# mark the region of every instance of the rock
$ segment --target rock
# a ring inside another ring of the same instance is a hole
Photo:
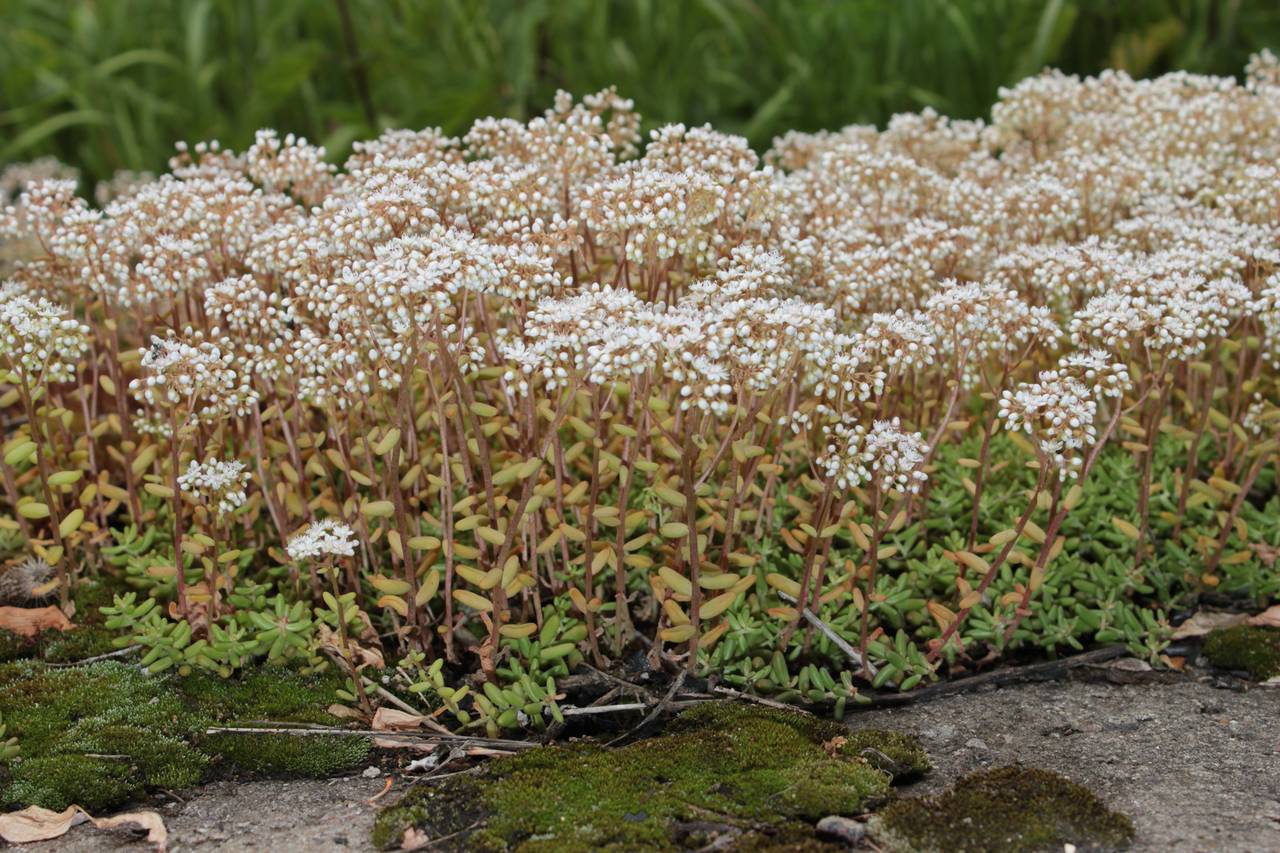
[[[966,747],[977,751],[988,751],[989,748],[985,741],[975,737],[968,740],[965,744]]]
[[[819,835],[854,846],[860,845],[865,838],[867,833],[865,824],[852,819],[840,816],[829,816],[821,819],[816,825],[816,830]]]
[[[1104,720],[1103,725],[1106,730],[1123,732],[1134,731],[1140,728],[1142,722],[1134,718],[1113,717]]]
[[[924,730],[920,735],[922,739],[934,741],[948,741],[955,737],[956,733],[955,726],[943,723]]]
[[[381,774],[381,769],[375,766],[370,766],[361,773],[362,777],[370,779],[379,777]]]

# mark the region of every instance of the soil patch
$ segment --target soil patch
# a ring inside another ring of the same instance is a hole
[[[853,725],[875,724],[918,736],[936,769],[920,781],[900,789],[903,796],[940,792],[962,775],[981,769],[1016,763],[1055,771],[1095,792],[1108,806],[1128,816],[1137,830],[1134,851],[1255,851],[1280,849],[1280,689],[1258,688],[1238,693],[1188,678],[1169,683],[1119,685],[1082,681],[1014,686],[949,697],[914,706],[864,712],[850,717]]]

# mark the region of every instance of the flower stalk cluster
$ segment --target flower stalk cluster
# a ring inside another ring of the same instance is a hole
[[[0,407],[17,430],[6,438],[0,518],[59,570],[66,601],[75,565],[99,570],[104,530],[159,524],[172,549],[151,575],[172,579],[173,617],[192,621],[244,605],[233,566],[311,602],[333,600],[343,654],[366,706],[348,622],[359,619],[403,650],[470,663],[494,682],[516,645],[545,630],[553,603],[586,626],[580,651],[599,662],[641,648],[661,665],[706,668],[725,639],[762,620],[779,654],[813,641],[805,613],[835,619],[866,665],[848,689],[911,687],[940,668],[1006,648],[1035,607],[1054,608],[1046,583],[1104,451],[1126,454],[1137,470],[1133,516],[1116,520],[1140,576],[1169,544],[1204,561],[1195,584],[1210,589],[1254,542],[1241,520],[1249,492],[1276,463],[1280,304],[1276,160],[1280,153],[1280,97],[1271,56],[1260,56],[1246,85],[1179,74],[1140,83],[1117,73],[1083,80],[1049,72],[1003,92],[989,123],[903,115],[887,128],[785,135],[760,159],[740,137],[679,124],[657,129],[643,146],[634,105],[609,89],[576,102],[566,94],[533,121],[483,119],[459,140],[435,130],[385,132],[336,168],[307,140],[264,130],[243,154],[209,143],[180,147],[165,175],[132,182],[95,209],[59,178],[34,175],[0,217],[0,238],[24,248],[7,269],[0,314]],[[926,553],[946,560],[917,622],[894,616],[900,583]],[[1018,448],[1029,488],[995,488],[1006,446]],[[969,500],[940,510],[935,492],[960,482]],[[1174,455],[1177,478],[1157,483],[1159,454]],[[1181,519],[1194,509],[1210,518],[1192,532]]]

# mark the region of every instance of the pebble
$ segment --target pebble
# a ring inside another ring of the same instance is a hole
[[[363,771],[361,775],[365,778],[369,778],[370,779],[379,777],[381,774],[381,770],[376,766],[370,766]]]
[[[953,738],[956,734],[956,730],[954,726],[947,724],[941,724],[925,730],[921,733],[921,737],[926,740],[941,741],[947,741]]]
[[[988,751],[989,748],[985,741],[975,737],[968,740],[965,744],[966,747],[979,751]]]
[[[867,832],[865,824],[849,818],[840,816],[829,816],[821,819],[816,826],[816,830],[819,835],[841,841],[851,846],[858,846],[865,839]]]

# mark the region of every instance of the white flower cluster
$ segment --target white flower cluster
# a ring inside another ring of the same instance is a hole
[[[245,375],[233,369],[234,356],[210,342],[197,340],[189,342],[173,337],[162,339],[153,335],[150,347],[141,351],[143,376],[131,382],[130,389],[138,399],[158,408],[174,408],[185,417],[193,416],[207,420],[230,414],[243,414],[256,400],[256,393]]]
[[[530,391],[529,379],[535,375],[541,376],[550,391],[569,384],[573,376],[583,376],[594,385],[643,373],[655,365],[661,341],[654,322],[655,311],[630,291],[595,285],[572,296],[543,299],[531,311],[525,326],[524,340],[505,339],[499,351],[516,369],[506,374],[512,390],[524,394]]]
[[[862,331],[861,340],[868,353],[876,360],[883,363],[890,374],[897,374],[915,369],[926,368],[933,364],[937,352],[936,341],[938,329],[924,312],[908,312],[902,308],[892,313],[873,314]]]
[[[289,540],[286,547],[289,558],[296,560],[352,556],[358,543],[351,528],[340,521],[330,518],[325,518],[311,523],[302,531]]]
[[[1049,463],[1068,477],[1076,477],[1083,464],[1082,454],[1095,442],[1097,404],[1090,390],[1077,379],[1050,371],[1041,374],[1037,382],[1020,384],[1013,390],[1005,389],[1000,400],[999,415],[1008,430],[1024,432],[1030,436]]]
[[[929,477],[923,469],[928,452],[928,447],[921,434],[904,431],[898,418],[875,421],[869,431],[860,423],[846,421],[824,428],[827,440],[825,452],[816,462],[841,489],[849,489],[870,481],[884,492],[917,493]]]
[[[20,292],[15,285],[0,286],[0,357],[29,384],[68,382],[75,377],[79,358],[87,351],[89,329],[71,316],[69,311],[41,297],[32,298]]]
[[[263,129],[256,132],[255,143],[245,153],[247,173],[268,192],[288,192],[310,206],[319,203],[332,191],[334,167],[325,162],[325,148],[308,144],[307,140],[288,133],[282,141],[274,130]]]
[[[482,386],[485,400],[503,392],[527,397],[574,388],[611,393],[618,382],[661,398],[700,430],[753,410],[760,423],[789,425],[801,442],[825,440],[824,467],[848,484],[879,475],[873,459],[911,460],[912,434],[891,418],[932,434],[953,390],[959,409],[996,402],[1009,428],[1029,432],[1056,466],[1076,468],[1096,422],[1129,404],[1132,385],[1164,374],[1196,405],[1199,360],[1212,364],[1232,347],[1234,368],[1263,382],[1280,363],[1280,83],[1270,54],[1252,60],[1246,82],[1178,73],[1142,82],[1117,72],[1082,79],[1049,71],[1004,91],[989,121],[952,121],[929,110],[875,127],[783,136],[760,158],[741,136],[676,123],[652,130],[643,153],[635,105],[608,89],[576,101],[565,93],[533,120],[481,119],[458,139],[437,130],[394,130],[357,144],[343,169],[330,167],[315,144],[266,130],[240,155],[211,142],[179,147],[168,175],[116,191],[100,211],[77,196],[75,183],[47,164],[9,175],[0,238],[22,247],[0,315],[4,353],[39,380],[70,379],[87,344],[85,329],[56,305],[92,305],[102,341],[135,347],[155,333],[133,387],[138,430],[164,436],[173,409],[212,421],[275,405],[307,417],[336,409],[367,418],[408,381],[415,401],[456,388],[454,370]],[[909,489],[923,472],[894,460],[884,482]],[[527,440],[515,418],[488,438],[496,445]]]
[[[668,260],[678,253],[699,258],[711,245],[711,226],[721,215],[725,206],[724,190],[712,177],[701,171],[669,172],[637,166],[622,176],[593,187],[580,205],[585,224],[605,238],[620,245],[627,260],[640,265],[649,259]]]
[[[245,489],[249,479],[249,474],[244,463],[237,460],[212,460],[202,463],[192,460],[187,469],[178,479],[179,487],[185,492],[195,497],[204,498],[213,506],[219,515],[231,513],[246,501]]]
[[[863,450],[866,429],[862,424],[852,421],[842,421],[824,427],[825,451],[816,461],[820,468],[842,489],[852,489],[860,485],[870,477]]]
[[[864,443],[864,456],[871,477],[883,491],[894,490],[906,493],[917,493],[928,478],[927,473],[922,470],[929,449],[921,433],[903,431],[898,417],[891,420],[877,420],[866,435]]]
[[[1131,381],[1127,366],[1122,362],[1117,361],[1106,351],[1097,349],[1069,353],[1060,360],[1058,371],[1062,376],[1071,378],[1088,387],[1092,387],[1097,395],[1110,398],[1119,398],[1130,389]]]

